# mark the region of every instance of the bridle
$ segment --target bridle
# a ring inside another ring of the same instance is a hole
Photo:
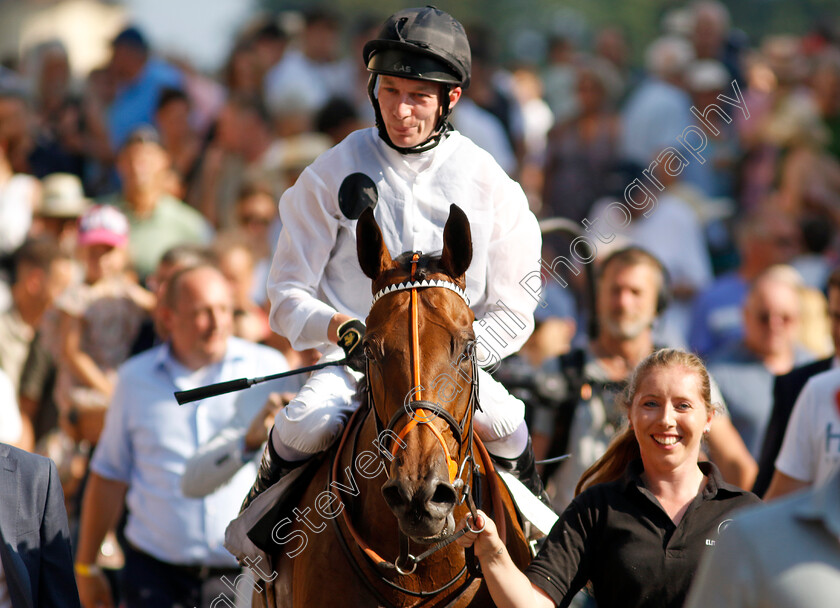
[[[413,430],[424,426],[432,432],[442,448],[446,461],[450,484],[461,493],[456,505],[466,502],[470,511],[467,527],[454,532],[416,557],[410,553],[410,539],[400,530],[400,555],[392,563],[378,555],[359,535],[351,521],[346,508],[342,509],[344,524],[381,582],[402,593],[416,597],[433,596],[451,587],[469,570],[463,588],[466,589],[475,577],[480,575],[476,561],[468,556],[467,563],[449,582],[432,591],[416,591],[405,588],[384,577],[384,573],[394,571],[403,576],[412,575],[421,561],[452,543],[468,531],[478,533],[484,529],[469,528],[469,520],[478,521],[474,492],[480,501],[480,492],[476,485],[479,479],[479,467],[474,455],[477,448],[485,465],[487,478],[492,478],[492,465],[488,454],[474,433],[473,422],[475,411],[481,409],[478,398],[478,367],[473,341],[466,347],[471,366],[470,393],[467,410],[459,423],[444,407],[424,399],[420,373],[419,318],[418,289],[443,288],[455,292],[469,305],[464,290],[454,283],[441,280],[415,280],[417,264],[421,254],[414,252],[411,261],[411,275],[409,281],[385,287],[374,295],[373,305],[382,297],[401,291],[410,291],[409,307],[411,346],[412,399],[393,415],[385,427],[376,412],[373,394],[368,384],[365,416],[372,415],[376,426],[380,459],[388,472],[388,463],[406,443],[402,440]],[[337,521],[333,519],[337,536],[349,560],[360,577],[380,602],[387,606],[392,606],[370,582],[354,559]],[[356,427],[356,442],[361,424],[354,424],[359,408],[346,426],[331,469],[328,485],[337,477],[339,461],[351,427]],[[459,446],[459,461],[453,459],[444,437],[433,422],[438,416],[446,422]],[[397,434],[395,430],[406,415],[412,416]],[[501,504],[494,494],[494,511],[500,512]],[[387,447],[384,437],[398,437]],[[370,378],[369,370],[370,362],[366,359],[366,378]]]

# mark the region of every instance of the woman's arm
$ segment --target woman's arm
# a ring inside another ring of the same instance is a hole
[[[514,563],[499,536],[494,522],[480,510],[476,522],[470,520],[470,524],[478,529],[484,526],[483,531],[479,533],[469,532],[456,541],[463,547],[473,546],[476,557],[480,563],[483,575],[493,599],[499,608],[554,608],[554,603],[546,593],[532,583]],[[464,519],[459,526],[466,526],[468,521]]]
[[[82,319],[62,311],[60,323],[61,354],[60,364],[67,365],[73,375],[85,385],[94,388],[109,397],[113,391],[113,384],[90,356],[81,349]]]

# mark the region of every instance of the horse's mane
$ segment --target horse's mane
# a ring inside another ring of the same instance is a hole
[[[416,270],[414,275],[416,280],[426,280],[433,274],[442,272],[439,263],[441,256],[439,252],[434,254],[421,255],[418,261]],[[395,258],[394,262],[398,264],[401,269],[410,274],[412,264],[413,252],[404,252]]]

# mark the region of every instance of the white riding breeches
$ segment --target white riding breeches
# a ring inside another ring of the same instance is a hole
[[[277,413],[272,437],[273,445],[281,457],[291,461],[304,459],[326,449],[342,431],[349,417],[360,404],[355,398],[356,382],[362,375],[342,366],[323,368],[314,372],[295,398]],[[521,453],[527,441],[527,433],[515,432],[524,426],[524,403],[508,393],[507,389],[484,370],[479,369],[479,400],[482,411],[475,411],[474,428],[478,435],[491,451],[501,455],[505,452]],[[332,356],[325,356],[322,360],[339,358],[344,355],[340,351]],[[506,437],[515,442],[517,446],[505,446]]]

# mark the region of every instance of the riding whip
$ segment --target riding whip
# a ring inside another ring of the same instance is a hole
[[[215,396],[246,389],[256,384],[302,373],[318,370],[330,366],[345,365],[346,359],[334,361],[329,361],[288,371],[261,377],[247,378],[241,378],[204,386],[189,390],[173,392],[179,405]]]

